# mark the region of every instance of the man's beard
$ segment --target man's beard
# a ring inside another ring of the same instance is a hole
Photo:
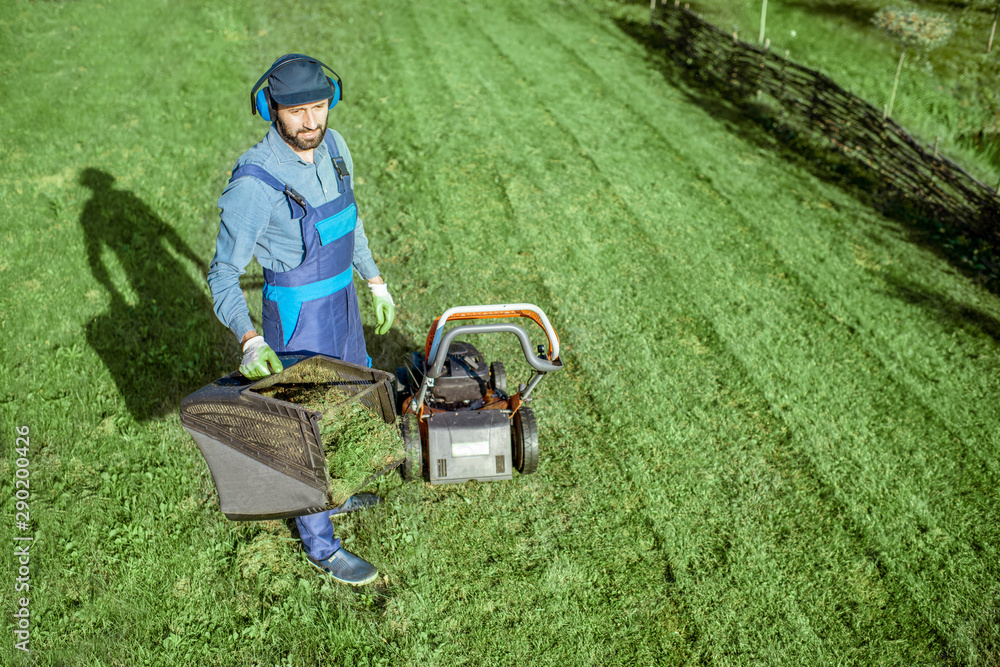
[[[321,144],[324,138],[326,129],[326,124],[321,125],[317,136],[309,140],[302,139],[298,135],[292,136],[279,117],[276,120],[276,126],[281,137],[290,145],[297,149],[302,151],[315,149]],[[299,134],[305,131],[300,130]]]

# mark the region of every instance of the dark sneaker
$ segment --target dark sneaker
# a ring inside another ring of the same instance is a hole
[[[374,565],[341,547],[325,560],[317,561],[307,556],[308,561],[315,567],[326,573],[339,582],[356,586],[364,585],[372,582],[377,578],[378,572]]]
[[[373,493],[360,493],[352,496],[339,507],[331,511],[331,516],[349,513],[371,508],[377,506],[381,501],[379,497]]]

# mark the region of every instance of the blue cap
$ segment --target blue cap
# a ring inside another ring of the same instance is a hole
[[[268,77],[269,95],[273,101],[284,106],[295,106],[332,98],[336,95],[334,88],[319,62],[302,54],[286,54],[276,60]]]

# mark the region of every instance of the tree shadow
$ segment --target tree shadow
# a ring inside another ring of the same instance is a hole
[[[955,300],[945,294],[916,285],[902,277],[895,274],[884,275],[888,287],[897,298],[919,307],[939,321],[946,321],[959,328],[964,329],[973,335],[984,334],[996,341],[1000,341],[1000,321],[989,313],[983,310]]]
[[[805,171],[819,180],[837,187],[861,205],[903,225],[900,231],[908,241],[930,250],[964,275],[973,279],[995,294],[1000,294],[1000,249],[992,247],[984,241],[971,238],[956,225],[939,217],[938,212],[928,208],[917,198],[886,187],[876,172],[829,146],[826,141],[782,119],[779,110],[750,98],[733,98],[720,89],[716,81],[703,77],[698,70],[697,63],[677,63],[670,56],[671,44],[659,30],[649,24],[627,19],[615,19],[619,29],[645,48],[650,65],[660,71],[666,82],[697,106],[720,120],[732,132],[748,142],[773,154],[775,158]]]
[[[111,298],[109,309],[86,324],[87,339],[112,376],[130,413],[139,421],[160,417],[177,409],[181,397],[217,378],[223,369],[232,369],[236,345],[228,331],[216,320],[210,300],[203,287],[191,278],[181,260],[188,260],[203,270],[204,264],[179,235],[134,194],[114,187],[115,177],[103,171],[89,167],[81,172],[80,183],[93,192],[84,206],[79,222],[85,234],[88,261],[94,277],[107,291]],[[116,261],[104,261],[110,252]]]

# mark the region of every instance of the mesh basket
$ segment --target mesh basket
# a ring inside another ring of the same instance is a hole
[[[182,400],[180,406],[181,423],[195,441],[209,466],[217,491],[222,512],[231,520],[255,520],[293,517],[329,509],[327,467],[319,430],[322,414],[293,403],[258,393],[262,389],[280,386],[318,385],[338,390],[347,396],[334,410],[358,402],[386,423],[395,421],[391,374],[324,356],[279,355],[285,370],[258,381],[248,380],[236,372],[207,385]]]

